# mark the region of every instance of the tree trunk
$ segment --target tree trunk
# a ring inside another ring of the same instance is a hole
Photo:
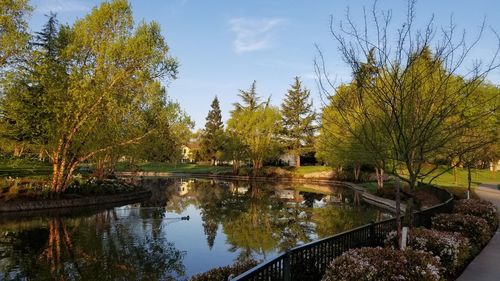
[[[471,164],[467,165],[468,177],[468,184],[467,195],[467,199],[470,199],[471,187],[471,169],[470,165]]]
[[[38,156],[38,160],[40,161],[44,161],[45,159],[44,149],[42,148],[40,148]]]
[[[397,230],[396,228],[397,233],[398,249],[401,249],[402,245],[401,223],[401,218],[400,199],[400,181],[399,177],[396,177],[396,224]]]
[[[355,182],[359,182],[359,178],[360,174],[361,165],[356,164],[354,167],[354,176]]]
[[[378,189],[382,189],[384,186],[384,170],[381,168],[375,167],[377,183],[377,187]]]
[[[24,149],[24,146],[22,145],[16,145],[14,148],[14,154],[13,152],[14,157],[21,157],[23,153]]]
[[[238,175],[239,173],[239,160],[233,160],[233,175]]]
[[[454,167],[453,168],[454,183],[456,186],[457,184],[457,180],[458,182],[457,175],[457,170],[456,166]]]
[[[301,166],[300,153],[300,151],[297,151],[295,154],[295,167],[298,168]]]

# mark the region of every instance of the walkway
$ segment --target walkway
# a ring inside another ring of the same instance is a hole
[[[497,229],[496,233],[485,248],[481,252],[469,265],[457,280],[458,281],[496,281],[500,280],[500,229]],[[500,211],[500,190],[497,189],[496,185],[489,185],[485,184],[478,187],[475,192],[482,199],[487,200],[496,205]]]

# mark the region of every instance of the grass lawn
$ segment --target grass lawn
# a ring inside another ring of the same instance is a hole
[[[432,184],[439,186],[446,189],[461,198],[465,198],[467,190],[467,169],[461,168],[456,168],[457,174],[457,180],[455,184],[455,178],[453,174],[453,170],[447,171],[445,173],[446,167],[440,167],[437,171],[425,178],[424,182],[428,182],[431,178],[441,172],[445,172],[444,173],[432,181]],[[479,185],[484,183],[487,184],[498,184],[500,182],[498,174],[485,169],[472,169],[471,179],[472,177],[471,185],[472,191]],[[376,182],[367,182],[359,184],[365,188],[371,193],[375,194],[377,189]]]
[[[184,173],[192,173],[196,174],[213,173],[215,174],[220,173],[229,173],[233,170],[231,166],[213,166],[205,164],[179,164],[175,165],[166,163],[156,162],[148,162],[146,163],[142,163],[138,165],[139,169],[146,172],[161,172]],[[319,166],[303,166],[296,169],[294,168],[286,169],[296,174],[301,175],[318,172],[331,171],[331,167]],[[127,169],[124,162],[117,165],[117,171],[126,171]]]
[[[191,173],[195,174],[214,173],[232,172],[232,167],[228,166],[213,166],[209,165],[187,164],[179,164],[175,165],[166,163],[156,162],[149,162],[145,163],[138,164],[139,169],[146,172],[160,172],[183,173]],[[120,163],[116,167],[117,171],[126,171],[125,163]]]
[[[445,171],[447,167],[441,167],[432,174],[426,178],[425,183],[440,172],[444,172],[445,173],[432,181],[432,184],[439,186],[446,189],[452,193],[460,198],[466,198],[468,181],[467,169],[463,168],[457,168],[456,170],[457,174],[455,183],[455,178],[453,174],[453,170]],[[487,169],[472,169],[471,174],[471,186],[472,192],[471,196],[475,198],[477,196],[474,192],[474,190],[478,185],[483,184],[497,184],[498,188],[499,178],[498,173],[493,173]]]
[[[49,175],[52,171],[52,166],[48,163],[35,160],[21,159],[12,159],[0,158],[0,177],[23,177],[44,176]]]
[[[327,166],[301,166],[301,167],[293,169],[292,171],[296,174],[301,175],[308,174],[308,173],[327,172],[332,171],[332,168]]]
[[[453,173],[453,170],[447,171],[442,175],[435,179],[432,183],[441,186],[451,187],[466,188],[468,180],[467,177],[467,169],[463,168],[457,168],[457,179],[456,183]],[[499,184],[499,178],[498,173],[493,173],[486,169],[473,169],[471,175],[471,187],[474,188],[480,184],[487,183],[493,184],[495,183]],[[441,172],[445,171],[445,167],[441,167],[431,175],[426,178],[426,181],[431,179],[434,174],[434,176]]]

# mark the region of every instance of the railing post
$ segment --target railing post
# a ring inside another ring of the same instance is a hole
[[[284,281],[291,281],[291,266],[290,255],[290,251],[287,251],[285,254],[283,261],[283,275]]]
[[[370,239],[370,245],[371,247],[375,247],[376,242],[375,231],[375,222],[373,221],[372,220],[369,227]]]

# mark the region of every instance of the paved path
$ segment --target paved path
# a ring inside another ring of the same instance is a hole
[[[458,281],[500,281],[500,229],[497,229],[496,233],[485,248],[481,252],[469,265],[457,280]],[[489,185],[485,184],[478,187],[475,192],[482,199],[487,200],[496,205],[500,211],[500,190],[498,190],[497,185]]]

